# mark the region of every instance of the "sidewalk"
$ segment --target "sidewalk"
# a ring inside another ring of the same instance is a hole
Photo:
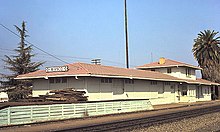
[[[200,108],[211,105],[220,105],[220,101],[218,100],[216,101],[201,102],[191,103],[184,103],[172,104],[160,105],[156,105],[154,106],[154,110],[138,112],[126,113],[121,114],[109,115],[95,117],[81,118],[77,119],[73,119],[58,121],[48,122],[33,124],[17,126],[7,127],[0,128],[0,132],[29,132],[29,131],[33,132],[52,131],[57,130],[61,130],[67,128],[75,128],[81,126],[89,126],[95,124],[100,124],[104,123],[121,121],[126,120],[141,118],[146,117],[150,117],[158,115],[166,114],[182,110],[190,110],[194,108]]]

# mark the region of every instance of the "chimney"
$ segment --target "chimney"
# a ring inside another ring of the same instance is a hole
[[[159,64],[165,64],[165,58],[163,57],[162,56],[159,60]]]

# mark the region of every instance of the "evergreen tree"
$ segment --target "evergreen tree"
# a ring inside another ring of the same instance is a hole
[[[32,54],[31,55],[32,49],[31,45],[27,45],[25,42],[26,37],[28,37],[26,28],[26,24],[23,20],[22,25],[22,27],[21,28],[15,25],[15,27],[18,32],[20,37],[20,41],[17,48],[14,50],[16,53],[16,55],[14,55],[11,57],[7,55],[5,55],[5,59],[3,59],[6,65],[5,68],[12,72],[12,75],[2,75],[9,81],[5,81],[1,83],[4,84],[2,85],[11,87],[12,86],[16,86],[16,90],[9,91],[11,92],[16,91],[17,94],[19,94],[19,95],[15,95],[16,98],[26,98],[24,97],[26,96],[21,94],[24,93],[25,94],[26,92],[18,92],[23,88],[28,86],[29,83],[30,85],[30,81],[18,81],[13,79],[18,75],[24,74],[38,70],[39,66],[40,66],[45,62],[32,62],[31,58],[35,56],[36,55]],[[10,95],[9,96],[10,98]]]

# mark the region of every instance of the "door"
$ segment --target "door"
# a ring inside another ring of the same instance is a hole
[[[203,98],[202,87],[201,86],[197,86],[196,89],[196,98],[201,99],[199,98]]]
[[[200,99],[198,98],[200,98],[199,93],[200,95],[200,89],[198,85],[196,88],[196,98]]]
[[[181,85],[178,85],[177,93],[177,97],[176,95],[178,102],[180,101],[181,89],[180,91],[181,87],[180,89]]]
[[[122,79],[114,79],[113,82],[113,95],[119,95],[124,93],[124,83]]]

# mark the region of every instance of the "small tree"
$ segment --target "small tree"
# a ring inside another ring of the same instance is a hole
[[[18,54],[11,57],[7,55],[5,55],[5,59],[3,59],[6,65],[5,68],[11,71],[12,73],[12,75],[4,75],[4,76],[8,81],[3,82],[1,83],[5,86],[16,86],[17,89],[15,90],[10,91],[9,93],[14,94],[20,94],[15,96],[11,95],[11,96],[9,94],[9,97],[14,97],[13,100],[21,98],[25,98],[29,92],[20,92],[23,87],[27,87],[30,82],[28,81],[18,81],[13,79],[18,75],[24,74],[38,70],[39,66],[40,66],[45,62],[32,62],[30,59],[36,55],[32,54],[31,55],[32,49],[31,45],[28,46],[25,42],[26,37],[28,37],[26,28],[26,24],[23,20],[22,24],[22,26],[20,29],[19,27],[15,25],[15,27],[18,32],[20,37],[20,41],[17,48],[14,51]],[[16,91],[15,93],[12,91]],[[22,95],[23,94],[25,95]]]

